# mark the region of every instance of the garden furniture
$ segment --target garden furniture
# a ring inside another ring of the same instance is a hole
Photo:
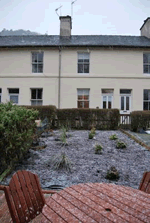
[[[150,172],[145,172],[143,175],[143,177],[140,184],[139,189],[140,190],[150,194]]]

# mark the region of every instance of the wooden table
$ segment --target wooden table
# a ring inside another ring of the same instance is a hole
[[[41,222],[45,223],[49,222],[58,223],[63,223],[70,222],[68,223],[85,222],[83,223],[106,222],[104,223],[111,222],[122,223],[126,222],[139,223],[143,222],[150,223],[150,194],[128,187],[121,186],[113,184],[97,183],[87,183],[85,184],[73,185],[73,186],[66,188],[58,193],[53,195],[47,199],[47,203],[44,207],[42,213],[43,216]]]

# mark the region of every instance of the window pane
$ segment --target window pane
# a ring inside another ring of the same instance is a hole
[[[108,96],[108,101],[112,101],[112,96]]]
[[[31,103],[31,105],[36,105],[36,100],[32,100]]]
[[[37,89],[37,99],[42,99],[42,89]]]
[[[37,100],[36,106],[37,105],[42,105],[43,103],[43,101],[41,100]]]
[[[83,100],[84,98],[84,96],[82,95],[78,95],[78,100]]]
[[[89,59],[85,59],[84,62],[85,63],[89,63]]]
[[[143,105],[143,110],[148,110],[148,102],[144,102]]]
[[[129,97],[126,97],[126,109],[128,112],[129,108]]]
[[[78,59],[78,63],[83,63],[84,60],[82,59]]]
[[[121,97],[121,110],[124,110],[124,97]]]
[[[37,73],[38,72],[37,68],[37,64],[32,64],[32,73]]]
[[[84,89],[83,92],[84,95],[89,95],[89,89]]]
[[[37,58],[37,53],[32,53],[32,62],[37,62],[38,61]]]
[[[106,101],[103,101],[103,107],[105,110],[106,106]]]
[[[78,73],[83,73],[83,66],[85,65],[81,64],[78,64]]]
[[[107,101],[107,96],[103,96],[103,101]]]
[[[2,89],[0,87],[0,93],[2,93]]]
[[[111,109],[111,101],[108,101],[108,109]]]
[[[78,108],[82,108],[83,104],[83,102],[82,101],[78,101]]]
[[[129,89],[120,89],[120,94],[131,94],[131,90]]]
[[[19,89],[14,89],[16,88],[12,89],[9,89],[9,93],[12,94],[19,94]]]
[[[144,92],[144,100],[148,100],[148,90],[145,89]]]
[[[38,62],[43,62],[43,53],[38,53]]]
[[[18,96],[10,95],[10,101],[12,101],[14,103],[18,104]]]
[[[143,61],[144,63],[148,63],[148,54],[143,54]]]
[[[113,93],[113,89],[102,89],[102,92],[103,94],[108,93]]]
[[[84,108],[89,108],[89,101],[84,101]]]
[[[150,73],[148,71],[148,65],[144,65],[143,67],[144,71],[142,72],[146,73]]]
[[[83,61],[83,53],[78,53],[78,59],[82,59]]]
[[[84,53],[84,60],[89,60],[89,53]]]
[[[31,99],[36,99],[36,89],[31,89]]]
[[[84,73],[89,73],[89,64],[84,64]]]
[[[39,64],[37,65],[38,67],[38,73],[43,73],[43,64]]]
[[[89,100],[89,96],[88,95],[84,95],[83,99],[85,100]]]
[[[77,94],[79,95],[83,95],[83,89],[77,89]]]
[[[1,102],[1,94],[0,96],[0,104]]]

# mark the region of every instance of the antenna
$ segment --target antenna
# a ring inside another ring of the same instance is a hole
[[[71,2],[71,17],[73,20],[73,4],[78,0],[75,0]]]
[[[62,5],[59,6],[61,7],[56,8],[55,11],[58,16],[59,16],[58,12],[57,14],[58,9],[60,9],[60,14],[61,16],[61,9]]]

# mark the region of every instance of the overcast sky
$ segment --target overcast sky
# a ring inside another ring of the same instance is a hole
[[[72,34],[75,35],[130,35],[140,35],[140,29],[145,19],[150,16],[150,0],[77,0],[73,5],[73,21]],[[71,0],[54,0],[56,1],[48,0],[0,0],[0,32],[3,28],[16,30],[17,29],[23,29],[38,32],[38,33],[45,34],[47,31],[49,35],[59,35],[60,25],[59,17],[56,15],[55,9],[62,5],[61,11],[58,10],[59,15],[65,16],[66,15],[71,15]]]

